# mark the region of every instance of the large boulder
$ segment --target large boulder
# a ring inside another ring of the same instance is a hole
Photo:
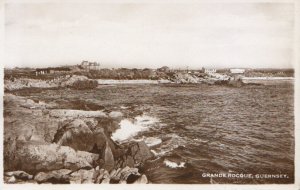
[[[81,169],[77,171],[72,173],[70,176],[70,183],[73,184],[81,184],[85,183],[87,184],[94,183],[95,179],[95,174],[94,176],[95,170],[93,169],[88,170],[82,169]]]
[[[65,184],[69,184],[70,182],[70,178],[69,174],[73,171],[71,170],[66,169],[62,169],[58,170],[54,170],[46,173],[47,172],[39,172],[33,179],[39,183],[54,183]]]
[[[197,83],[199,82],[199,78],[193,75],[186,73],[177,73],[173,76],[172,80],[177,83]]]
[[[139,173],[137,168],[131,168],[127,166],[128,167],[123,168],[119,173],[118,175],[120,179],[120,181],[127,181],[127,183],[133,183],[133,181],[135,181],[140,175],[140,173]]]
[[[106,146],[103,157],[104,159],[104,163],[103,167],[105,170],[110,171],[114,168],[115,164],[114,162],[115,162],[113,154],[111,149],[108,143],[106,143]]]
[[[84,76],[77,75],[73,75],[69,77],[66,77],[60,80],[59,82],[59,86],[64,87],[71,87],[79,81],[89,81],[88,77]]]
[[[129,146],[130,154],[132,156],[135,163],[136,164],[141,164],[145,162],[147,160],[153,157],[154,156],[152,152],[151,152],[149,148],[144,141],[138,141],[140,142],[135,142],[130,145],[132,146]]]
[[[60,145],[67,146],[71,147],[76,150],[89,151],[93,150],[94,142],[94,136],[93,132],[89,127],[83,120],[77,119],[61,127],[57,132],[54,138],[54,142]]]
[[[5,171],[23,170],[23,171],[34,174],[40,171],[48,171],[61,169],[66,168],[64,169],[77,170],[83,168],[92,168],[97,162],[100,155],[82,151],[76,151],[69,147],[65,146],[61,146],[54,144],[50,144],[31,141],[31,142],[16,141],[13,149],[11,150],[13,155],[12,159],[7,159],[5,165]]]
[[[57,130],[58,126],[58,119],[50,118],[47,112],[41,107],[39,107],[39,103],[36,103],[32,100],[17,96],[6,94],[4,97],[4,108],[5,106],[4,113],[4,137],[6,142],[11,143],[9,141],[16,138],[19,140],[29,141],[31,140],[45,142],[51,142]]]
[[[71,86],[70,84],[70,88],[78,90],[82,90],[93,89],[97,87],[98,86],[98,82],[95,80],[87,80],[83,81],[77,80],[79,81],[75,81]]]
[[[73,149],[95,153],[103,155],[106,148],[107,143],[110,148],[110,152],[111,150],[113,154],[117,154],[116,149],[114,142],[110,139],[109,135],[118,127],[118,124],[114,122],[114,120],[110,118],[102,118],[96,122],[92,120],[84,119],[76,119],[70,122],[66,122],[58,129],[56,134],[55,134],[53,142],[54,142],[60,145],[72,147]]]
[[[122,155],[116,159],[115,160],[115,166],[118,167],[122,167],[122,168],[126,166],[133,167],[137,167],[142,166],[144,162],[154,157],[153,153],[151,152],[149,148],[144,141],[139,141],[137,142],[131,142],[122,146],[124,146],[123,151],[124,149],[124,154],[120,154]]]
[[[141,174],[139,173],[137,168],[131,168],[127,166],[123,168],[119,168],[110,174],[110,179],[111,177],[110,183],[132,183],[139,178]]]

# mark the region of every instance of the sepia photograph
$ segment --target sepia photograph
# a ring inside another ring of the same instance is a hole
[[[52,184],[95,184],[97,188],[104,184],[194,184],[202,185],[233,184],[246,185],[295,184],[295,131],[296,126],[295,113],[295,21],[296,1],[201,1],[165,0],[144,1],[130,0],[120,1],[40,0],[6,0],[4,4],[5,59],[3,67],[3,183],[8,187],[13,184],[29,184],[42,186]]]

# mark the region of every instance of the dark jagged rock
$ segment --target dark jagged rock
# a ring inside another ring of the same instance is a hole
[[[79,81],[75,81],[72,85],[69,86],[72,88],[77,90],[81,90],[92,89],[96,88],[98,86],[98,82],[95,80],[86,80],[82,81],[78,80]]]
[[[98,120],[97,125],[88,120],[78,119],[68,122],[63,123],[59,129],[58,129],[56,134],[55,134],[53,142],[54,142],[60,145],[69,146],[75,149],[75,150],[79,150],[96,153],[102,155],[104,152],[107,142],[114,155],[118,155],[118,151],[116,149],[115,144],[110,138],[111,133],[115,131],[118,127],[118,123],[111,118],[102,118]]]
[[[76,150],[87,151],[91,151],[93,148],[94,138],[93,133],[84,121],[79,119],[77,119],[65,125],[61,128],[58,131],[54,138],[54,142],[60,145],[67,146],[71,147]]]
[[[132,156],[127,156],[126,161],[126,165],[130,167],[134,167],[134,162],[135,162]]]
[[[132,143],[134,144],[130,146],[130,156],[132,156],[135,163],[136,164],[140,164],[153,157],[153,155],[148,147],[145,143],[144,141],[138,141],[140,142]]]
[[[137,168],[132,168],[127,166],[123,168],[118,168],[111,177],[110,183],[126,183],[128,184],[133,183],[140,178],[141,174],[139,173],[139,169]]]
[[[141,141],[137,142],[132,142],[125,145],[124,146],[123,148],[124,153],[119,157],[116,159],[115,160],[115,166],[118,168],[123,168],[127,166],[132,167],[138,167],[142,165],[147,160],[153,158],[154,155],[153,154],[150,150],[148,146],[146,145],[144,141]],[[128,147],[126,148],[124,148],[124,147]]]
[[[79,150],[101,154],[105,147],[106,142],[107,138],[104,132],[104,128],[103,127],[96,124],[96,125],[90,121],[89,120],[85,121],[81,119],[77,119],[68,123],[59,128],[54,138],[54,142],[60,145],[69,146],[75,149],[75,150]]]
[[[111,149],[108,143],[106,143],[106,146],[105,151],[103,156],[104,160],[104,163],[103,168],[109,171],[111,171],[114,167],[115,165],[114,164],[115,160],[114,162],[114,157]]]
[[[69,184],[70,182],[70,178],[69,174],[73,171],[66,169],[63,169],[59,170],[54,170],[46,173],[44,172],[39,172],[33,179],[39,183],[44,183],[49,182],[47,183],[62,184]]]
[[[130,181],[129,179],[133,178],[134,176],[138,177],[136,176],[140,176],[140,173],[139,173],[137,168],[131,168],[127,166],[128,167],[123,168],[120,172],[118,176],[120,177],[118,178],[122,181],[123,180],[128,182],[128,180]]]
[[[131,184],[135,182],[140,176],[141,175],[130,174],[127,178],[126,182],[129,184]]]
[[[105,133],[108,136],[106,137],[110,137],[112,133],[118,129],[119,127],[119,120],[118,118],[119,116],[115,114],[112,114],[112,116],[114,116],[116,115],[116,118],[117,116],[116,120],[113,118],[112,117],[104,118],[99,119],[98,122],[97,128],[103,128]]]

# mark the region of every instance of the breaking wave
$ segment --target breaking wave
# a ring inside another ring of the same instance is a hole
[[[174,168],[184,168],[186,163],[184,162],[178,162],[180,163],[173,162],[169,160],[165,159],[164,162],[164,163],[167,167]]]
[[[148,130],[148,129],[156,123],[160,122],[159,121],[157,118],[145,115],[141,115],[143,116],[138,116],[133,119],[134,120],[127,119],[123,119],[120,123],[120,128],[118,129],[113,133],[111,138],[116,141],[120,142],[131,139],[132,138],[138,134],[139,132]]]

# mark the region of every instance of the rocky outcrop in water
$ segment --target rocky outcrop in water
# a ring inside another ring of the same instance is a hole
[[[98,85],[98,81],[89,79],[85,76],[73,75],[71,76],[66,76],[58,78],[51,80],[43,80],[26,78],[22,78],[11,80],[5,80],[4,83],[4,89],[8,91],[17,90],[25,88],[50,88],[67,87],[79,90],[90,89],[96,88]]]
[[[200,78],[187,73],[177,73],[173,75],[172,80],[173,82],[178,83],[198,83],[200,82]]]
[[[124,117],[122,113],[116,111],[107,113],[98,111],[64,110],[48,109],[54,106],[45,103],[41,104],[28,99],[8,94],[4,95],[4,103],[5,107],[4,112],[5,121],[4,128],[4,172],[5,170],[4,179],[6,183],[23,183],[27,182],[34,183],[149,183],[147,177],[139,172],[144,162],[154,157],[144,141],[137,142],[129,142],[121,145],[114,142],[111,138],[111,134],[119,128],[118,123]]]

